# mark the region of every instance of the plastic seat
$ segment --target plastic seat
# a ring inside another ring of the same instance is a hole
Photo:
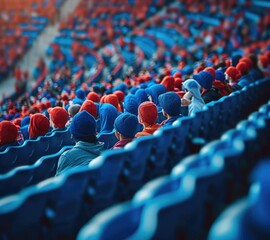
[[[104,133],[98,134],[97,139],[98,137],[98,141],[103,142],[104,142],[104,149],[109,149],[113,147],[114,145],[118,140],[115,135],[115,130],[111,131],[113,132],[108,133]]]
[[[141,212],[143,208],[143,204],[138,204],[126,203],[124,204],[120,204],[110,208],[101,213],[97,215],[81,228],[79,233],[77,236],[77,240],[96,239],[102,240],[111,239],[126,239],[133,234],[138,227],[140,223]]]
[[[31,165],[18,167],[3,175],[0,175],[0,198],[7,195],[16,193],[28,186],[33,185],[46,179],[55,176],[58,160],[61,154],[68,149],[72,148],[72,146],[65,146],[58,152],[54,154],[44,156],[38,160],[35,164]]]
[[[270,169],[269,158],[262,162],[256,168],[252,175],[252,184],[249,191],[248,196],[234,203],[225,209],[215,222],[213,223],[209,233],[208,239],[210,240],[215,239],[219,240],[236,239],[269,239],[270,235],[270,228],[269,215],[270,211],[269,204],[270,197],[269,184],[269,172]]]

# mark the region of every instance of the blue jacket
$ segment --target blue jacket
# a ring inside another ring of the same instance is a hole
[[[57,171],[56,175],[57,175],[61,174],[69,169],[74,168],[80,166],[87,166],[91,160],[97,157],[102,153],[103,145],[104,144],[98,143],[91,143],[80,141],[76,143],[76,144],[73,148],[65,152],[60,156],[58,164]]]

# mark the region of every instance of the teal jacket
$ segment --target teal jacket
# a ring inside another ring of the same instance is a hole
[[[64,172],[72,168],[74,168],[80,166],[87,166],[91,160],[92,160],[97,157],[102,153],[103,145],[102,143],[91,143],[80,141],[76,143],[76,144],[73,148],[65,152],[61,155],[59,159],[58,164],[56,175],[62,174]]]

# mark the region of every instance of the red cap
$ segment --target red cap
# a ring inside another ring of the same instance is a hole
[[[50,113],[50,118],[53,123],[54,123],[56,129],[57,128],[64,128],[68,120],[68,113],[64,108],[57,106],[58,107],[50,108],[48,110],[49,115]]]
[[[100,96],[95,92],[89,92],[86,98],[89,100],[92,100],[94,102],[98,102],[96,103],[100,102]]]
[[[141,123],[146,123],[150,125],[155,124],[155,122],[158,116],[158,113],[157,108],[155,104],[151,102],[144,102],[139,106],[138,111],[138,115]]]
[[[49,119],[42,114],[38,113],[31,115],[30,119],[29,130],[29,137],[34,137],[43,136],[48,132],[50,125]]]
[[[4,145],[10,143],[15,142],[17,138],[18,132],[17,128],[15,124],[9,121],[5,120],[1,122],[0,123],[0,145]]]
[[[95,118],[97,118],[98,113],[97,112],[97,108],[94,102],[90,100],[85,100],[81,107],[79,111],[80,112],[84,110],[85,110],[89,113]]]

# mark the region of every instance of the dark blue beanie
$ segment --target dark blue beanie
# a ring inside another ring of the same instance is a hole
[[[174,92],[166,92],[168,93],[161,94],[158,98],[160,106],[162,107],[167,114],[173,117],[173,116],[177,116],[180,114],[181,106],[181,100],[179,96],[179,95]]]
[[[211,89],[213,81],[214,81],[214,77],[213,76],[210,72],[206,71],[202,71],[197,74],[193,75],[193,79],[197,81],[200,85],[203,88],[208,90]]]
[[[215,73],[216,71],[216,80],[218,80],[224,82],[225,80],[225,76],[224,72],[220,70],[216,70]]]
[[[234,55],[232,58],[231,63],[232,61],[232,66],[236,67],[236,65],[237,65],[239,61],[242,57],[241,55]]]
[[[85,110],[83,110],[83,111],[76,114],[73,118],[69,130],[70,128],[70,133],[72,134],[74,138],[82,138],[91,137],[96,135],[96,122],[93,116],[90,114]]]
[[[116,118],[114,123],[114,127],[116,130],[117,131],[125,137],[128,138],[134,138],[135,135],[137,131],[138,122],[138,118],[133,114],[129,113],[126,112],[121,114]]]

